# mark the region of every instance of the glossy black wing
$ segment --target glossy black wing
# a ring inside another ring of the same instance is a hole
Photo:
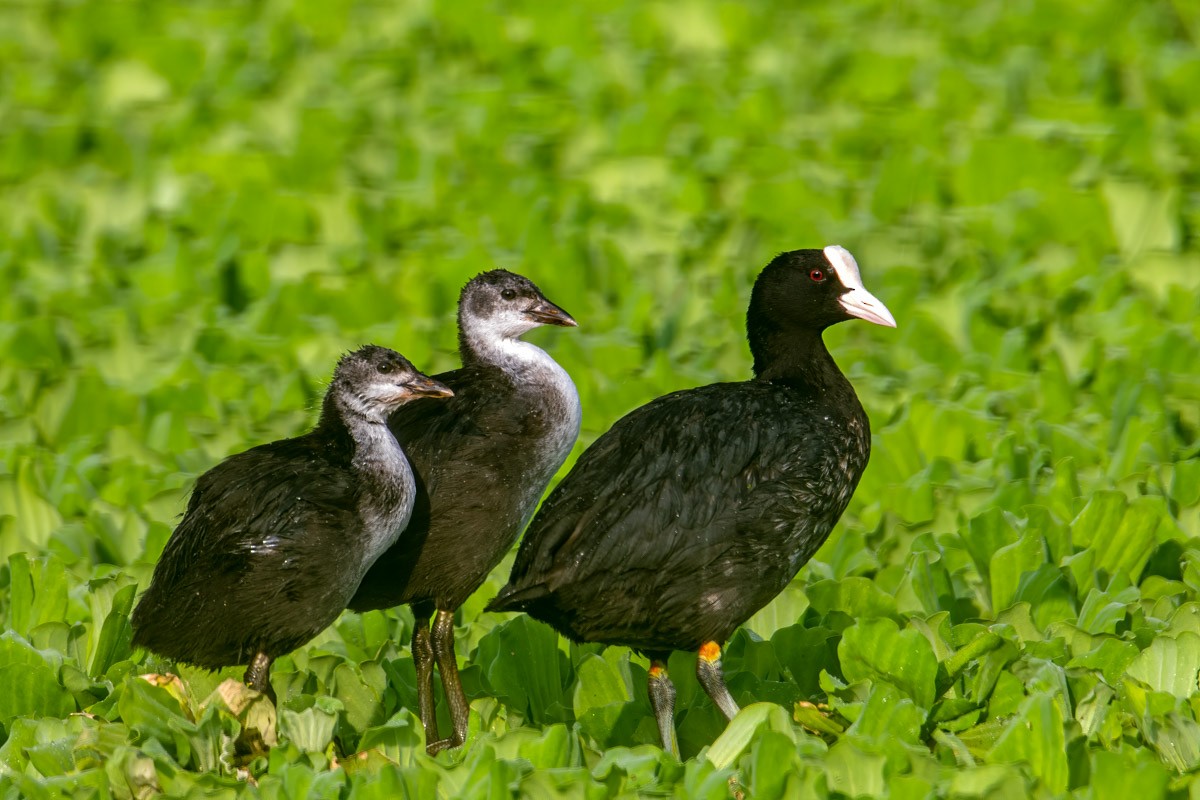
[[[713,565],[752,557],[757,550],[768,554],[810,501],[803,487],[819,480],[822,443],[807,399],[783,388],[753,382],[708,386],[667,395],[628,414],[592,445],[544,504],[526,532],[508,586],[496,601],[502,608],[507,595],[546,593],[567,582],[625,583],[631,588],[643,583],[655,583],[663,573],[702,573]]]
[[[287,568],[288,559],[329,541],[352,541],[361,524],[357,515],[358,489],[345,465],[338,465],[306,436],[256,447],[227,459],[198,478],[183,518],[164,549],[148,595],[159,589],[173,594],[207,586],[220,575]]]

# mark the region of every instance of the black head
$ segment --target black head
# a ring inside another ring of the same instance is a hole
[[[888,309],[864,287],[857,264],[851,254],[842,247],[834,245],[821,249],[796,250],[780,254],[761,272],[755,284],[748,313],[748,325],[765,324],[781,329],[807,329],[820,331],[836,323],[856,318],[893,328],[897,324]]]
[[[857,264],[851,254],[840,246],[832,245],[822,249],[808,249],[785,252],[775,257],[760,274],[754,286],[747,316],[747,328],[758,375],[765,369],[764,358],[780,358],[786,345],[777,343],[772,349],[781,351],[767,355],[768,341],[782,335],[784,340],[818,336],[824,329],[839,322],[857,318],[893,328],[897,324],[888,309],[864,287]]]
[[[482,273],[466,284],[461,293],[459,305],[459,325],[464,334],[494,339],[515,338],[540,325],[577,326],[576,322],[569,314],[546,298],[532,281],[520,275],[498,269]]]
[[[369,417],[385,420],[394,408],[419,397],[449,397],[454,394],[449,388],[418,371],[404,356],[390,349],[374,345],[367,345],[345,355],[339,360],[327,394],[337,400],[343,406]]]

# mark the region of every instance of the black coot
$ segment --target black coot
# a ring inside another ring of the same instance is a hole
[[[411,603],[416,623],[412,646],[417,675],[420,714],[431,752],[463,744],[467,730],[469,707],[458,676],[454,644],[454,613],[508,552],[532,514],[546,486],[571,450],[579,431],[581,412],[576,389],[566,372],[542,349],[519,338],[539,325],[575,326],[573,318],[546,298],[530,280],[502,269],[475,276],[463,289],[458,308],[459,346],[463,368],[435,376],[456,393],[448,402],[415,401],[394,413],[389,424],[410,458],[417,480],[418,493],[413,517],[403,536],[370,570],[348,606],[358,612]],[[454,727],[450,737],[439,740],[432,688],[433,663],[437,663]]]
[[[449,397],[452,390],[417,371],[403,356],[385,348],[369,345],[343,357],[338,363],[315,430],[302,436],[261,445],[229,458],[199,477],[184,516],[165,547],[150,584],[132,615],[133,643],[165,657],[211,669],[248,663],[246,683],[273,697],[267,674],[272,660],[307,642],[337,618],[372,562],[395,541],[411,514],[415,492],[413,475],[405,455],[385,423],[390,411],[416,397]]]
[[[592,445],[547,499],[525,534],[508,584],[491,603],[488,610],[519,610],[543,620],[573,640],[630,646],[651,657],[649,690],[665,748],[677,752],[673,721],[674,689],[665,671],[671,650],[698,650],[698,680],[729,719],[739,710],[720,676],[721,645],[734,630],[783,590],[829,534],[845,508],[869,459],[869,423],[853,389],[824,346],[822,330],[852,317],[894,327],[892,314],[863,287],[856,261],[845,248],[831,247],[782,253],[761,272],[753,291],[746,322],[756,378],[746,382],[716,384],[666,395],[626,415]]]

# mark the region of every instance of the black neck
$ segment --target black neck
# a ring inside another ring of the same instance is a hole
[[[749,343],[754,362],[754,374],[759,380],[825,391],[849,387],[849,383],[826,348],[822,338],[822,331],[809,328],[781,328],[765,321],[748,324]]]

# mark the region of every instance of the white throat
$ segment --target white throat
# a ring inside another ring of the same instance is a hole
[[[522,529],[530,519],[540,497],[541,491],[564,461],[578,437],[583,414],[577,390],[569,375],[551,356],[538,346],[522,340],[518,336],[535,326],[502,318],[487,320],[459,320],[462,341],[471,358],[503,370],[522,399],[514,407],[542,423],[539,441],[529,443],[531,458],[525,467],[523,481],[539,490],[525,499],[520,509]]]
[[[543,349],[518,337],[534,325],[517,326],[512,320],[501,319],[482,323],[475,321],[460,323],[466,345],[475,359],[497,367],[507,373],[518,390],[547,409],[548,418],[555,420],[554,431],[545,447],[548,461],[553,461],[552,474],[566,457],[578,434],[582,415],[578,393],[568,373]]]
[[[515,314],[498,314],[485,319],[466,317],[459,320],[460,329],[467,347],[477,360],[494,365],[513,375],[549,366],[559,367],[543,349],[518,338],[523,334],[538,326]]]

